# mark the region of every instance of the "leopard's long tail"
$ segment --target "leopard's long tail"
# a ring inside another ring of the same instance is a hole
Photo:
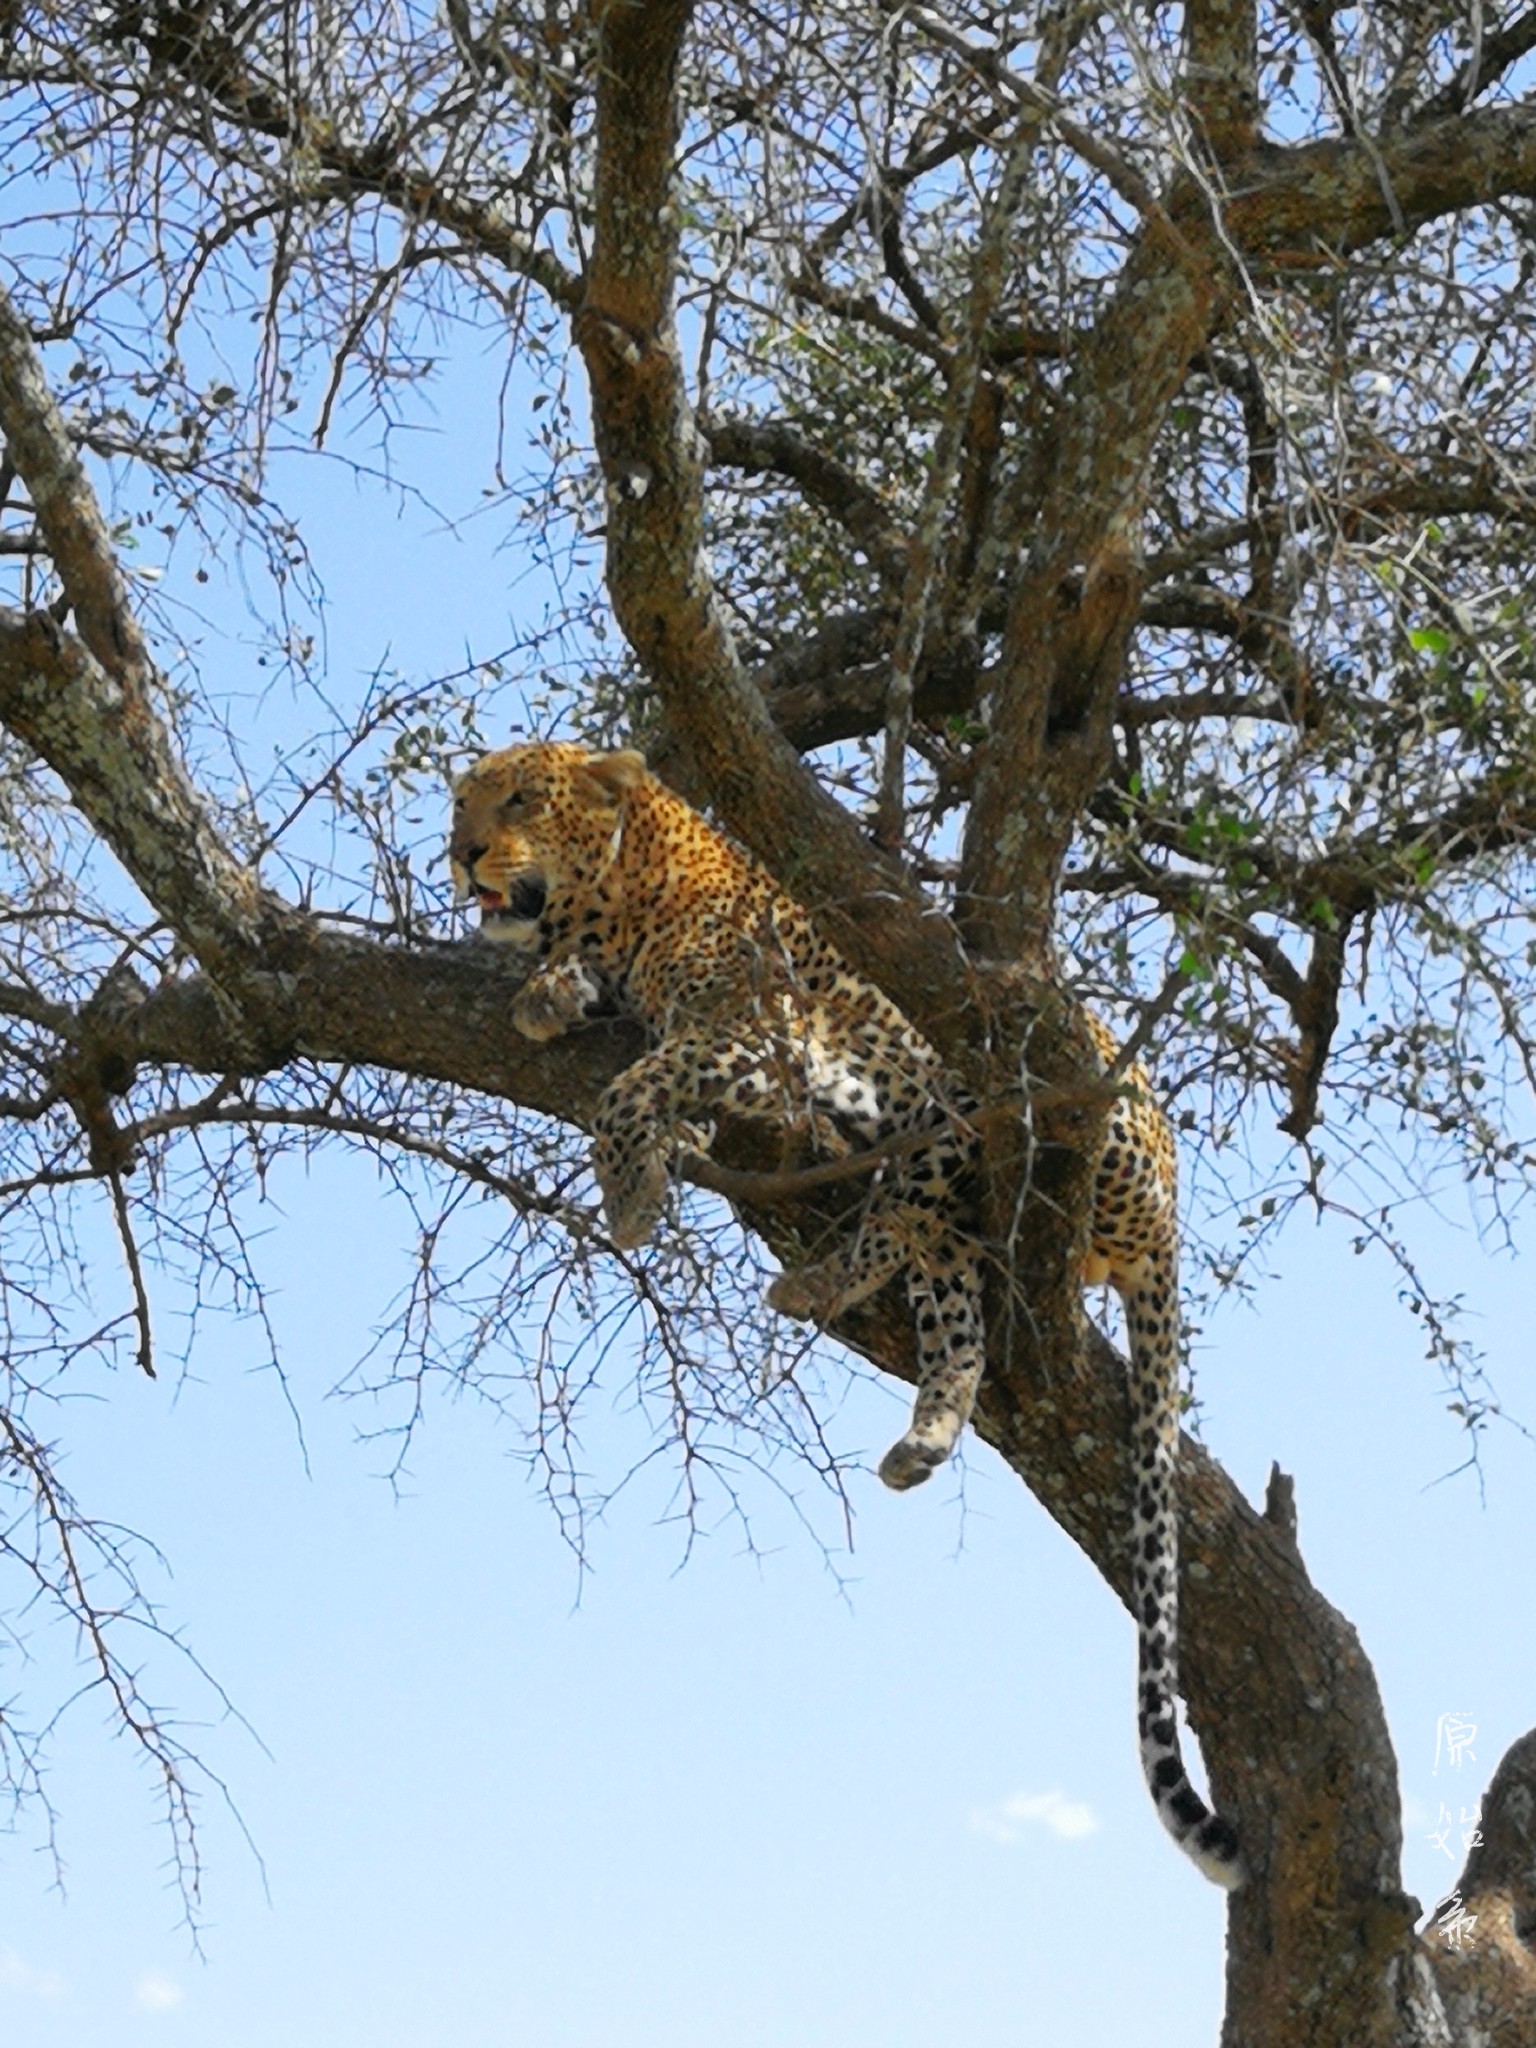
[[[1245,1873],[1234,1828],[1221,1814],[1212,1812],[1190,1781],[1181,1754],[1176,1713],[1178,1685],[1178,1535],[1176,1473],[1179,1427],[1178,1384],[1178,1287],[1175,1255],[1161,1252],[1147,1256],[1116,1278],[1124,1302],[1131,1359],[1131,1399],[1135,1497],[1133,1519],[1133,1599],[1138,1631],[1138,1730],[1144,1774],[1159,1815],[1171,1835],[1209,1879],[1229,1890],[1242,1885]]]

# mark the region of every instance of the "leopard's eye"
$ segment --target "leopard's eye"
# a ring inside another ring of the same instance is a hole
[[[526,804],[527,800],[525,793],[515,791],[510,793],[501,800],[500,808],[504,813],[518,810]]]

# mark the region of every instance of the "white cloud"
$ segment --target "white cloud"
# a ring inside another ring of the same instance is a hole
[[[1062,1840],[1080,1839],[1098,1830],[1099,1820],[1090,1807],[1053,1790],[1042,1794],[1015,1794],[994,1806],[973,1808],[969,1816],[971,1828],[1004,1845],[1015,1845],[1030,1825],[1043,1826]]]
[[[0,1949],[0,1988],[13,1989],[42,1999],[53,2000],[63,1997],[66,1989],[64,1979],[57,1973],[31,1969],[13,1949]]]
[[[162,1972],[148,1971],[140,1977],[135,1987],[134,1995],[135,2003],[142,2009],[148,2011],[168,2010],[182,2003],[183,1992],[175,1982]]]

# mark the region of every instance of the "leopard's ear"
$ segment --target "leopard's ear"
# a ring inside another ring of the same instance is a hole
[[[626,749],[606,754],[593,754],[580,764],[577,774],[579,785],[596,801],[615,808],[620,806],[626,794],[640,784],[648,773],[643,755],[636,750]]]

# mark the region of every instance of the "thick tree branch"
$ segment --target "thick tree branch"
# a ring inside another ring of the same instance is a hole
[[[191,784],[154,702],[157,677],[95,496],[63,423],[29,333],[0,292],[0,419],[10,463],[26,485],[81,634],[67,634],[49,611],[0,611],[0,720],[47,761],[144,893],[214,976],[231,987],[274,911],[261,900],[254,874],[226,849],[207,808]]]
[[[1184,10],[1183,91],[1191,117],[1218,167],[1233,171],[1251,156],[1258,139],[1257,30],[1255,0],[1188,0]]]
[[[1416,1906],[1400,1889],[1401,1830],[1395,1761],[1375,1681],[1352,1627],[1311,1587],[1295,1544],[1249,1505],[1202,1447],[1184,1438],[1179,1452],[1182,1517],[1181,1680],[1219,1807],[1235,1817],[1255,1880],[1233,1899],[1229,1963],[1232,2009],[1265,2021],[1254,2041],[1388,2043],[1394,1966],[1412,1954]],[[1015,1239],[1011,1287],[1000,1277],[988,1300],[989,1363],[977,1425],[1125,1601],[1130,1595],[1124,1532],[1129,1511],[1124,1363],[1096,1331],[1082,1332],[1070,1232],[1058,1219],[1072,1204],[1072,1173],[1060,1144],[1081,1141],[1085,1114],[1067,1110],[1036,1125],[1035,1192],[1043,1198]],[[839,1324],[837,1332],[889,1368],[911,1354],[905,1306],[884,1297]],[[1329,1796],[1298,1807],[1297,1785],[1326,1785]],[[1064,1373],[1059,1361],[1075,1352],[1080,1364]]]
[[[598,10],[597,164],[593,251],[577,334],[591,381],[596,443],[609,490],[608,581],[614,608],[627,637],[657,685],[672,732],[728,825],[780,872],[791,849],[794,892],[825,917],[829,928],[856,962],[892,987],[937,1038],[954,1031],[957,1012],[954,941],[893,863],[881,863],[849,815],[821,790],[778,729],[738,655],[713,586],[703,547],[703,472],[697,433],[684,384],[672,299],[678,231],[671,186],[677,138],[676,66],[692,10],[686,0],[660,0],[643,8],[612,0]]]
[[[1075,367],[1063,402],[1047,498],[1039,509],[1034,548],[1011,602],[994,702],[992,737],[984,751],[962,857],[961,916],[970,942],[987,956],[1043,962],[1049,957],[1058,878],[1079,815],[1108,766],[1111,717],[1142,592],[1135,537],[1146,463],[1192,358],[1205,345],[1222,301],[1215,259],[1175,261],[1161,238],[1149,231],[1132,254],[1108,308]],[[1036,795],[1028,811],[1018,805],[1019,790]]]
[[[274,905],[260,895],[255,875],[225,847],[210,813],[191,783],[137,670],[115,677],[45,611],[26,614],[0,608],[0,720],[49,764],[147,898],[215,977],[233,985],[275,918]]]
[[[1290,1060],[1289,1085],[1292,1105],[1277,1127],[1294,1138],[1304,1141],[1317,1123],[1319,1091],[1339,1018],[1339,1004],[1352,917],[1340,915],[1332,926],[1315,932],[1306,975],[1291,1006],[1298,1025],[1298,1039]]]
[[[773,663],[775,686],[766,694],[776,723],[796,748],[805,751],[878,732],[884,719],[890,670],[885,662],[836,675],[827,683],[797,680],[790,663]],[[933,722],[972,709],[985,679],[984,672],[963,650],[952,654],[942,649],[919,669],[913,692],[913,711],[919,722]],[[790,678],[780,684],[777,679],[788,668]]]
[[[893,609],[850,612],[830,618],[818,631],[788,643],[753,670],[751,678],[762,695],[774,705],[775,722],[785,725],[778,709],[779,702],[794,699],[801,708],[793,715],[811,722],[822,715],[821,692],[827,692],[827,710],[837,718],[836,701],[853,683],[853,673],[882,658],[889,650],[895,615]],[[796,738],[796,746],[805,747],[823,742]]]
[[[1503,197],[1536,194],[1536,106],[1522,104],[1467,113],[1387,134],[1368,148],[1358,140],[1331,140],[1264,155],[1274,169],[1233,194],[1226,203],[1223,222],[1236,250],[1260,269],[1315,269],[1384,237],[1416,228],[1452,212]]]
[[[38,350],[7,294],[0,290],[0,431],[4,436],[8,460],[28,490],[40,530],[89,653],[132,697],[142,693],[152,672],[147,647],[128,601],[126,585],[101,512],[45,376]]]

